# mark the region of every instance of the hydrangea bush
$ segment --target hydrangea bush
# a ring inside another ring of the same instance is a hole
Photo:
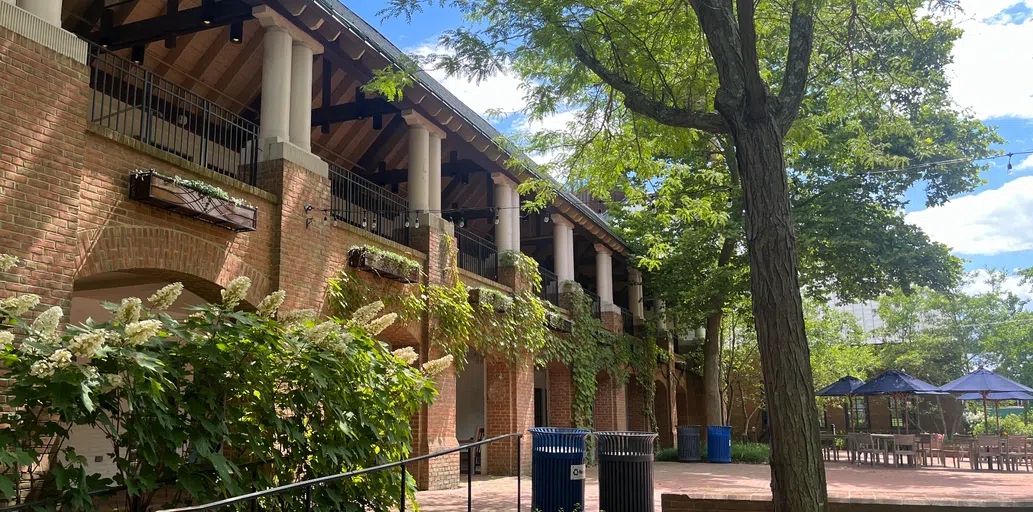
[[[106,306],[113,320],[61,326],[62,309],[46,308],[30,323],[20,318],[39,306],[39,297],[28,295],[0,298],[0,363],[11,385],[5,390],[12,412],[0,428],[0,499],[16,502],[50,499],[76,510],[93,510],[89,492],[120,485],[146,509],[158,489],[169,485],[180,503],[206,502],[255,490],[400,460],[410,456],[410,417],[435,396],[433,375],[450,367],[451,360],[429,361],[419,369],[412,366],[419,358],[412,348],[394,351],[374,337],[394,320],[394,314],[380,315],[380,302],[356,310],[351,318],[318,320],[312,310],[278,311],[286,295],[281,290],[268,295],[253,312],[239,310],[251,283],[241,276],[224,288],[221,303],[190,307],[191,315],[179,320],[166,313],[184,289],[179,282],[165,287],[144,301],[133,297]],[[315,488],[316,510],[385,510],[401,492],[398,472],[380,472]],[[67,443],[71,430],[96,427],[105,434],[117,471],[113,478],[103,478]],[[0,254],[0,272],[17,265],[17,259]],[[406,492],[415,491],[411,479]]]

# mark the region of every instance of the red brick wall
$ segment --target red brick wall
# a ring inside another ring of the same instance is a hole
[[[32,293],[40,295],[44,303],[69,309],[75,268],[75,234],[80,216],[78,201],[85,146],[87,71],[85,66],[6,29],[0,28],[0,250],[21,257],[24,263],[0,284],[5,295]]]
[[[550,361],[546,368],[549,389],[548,398],[548,426],[553,427],[569,428],[573,427],[572,408],[573,393],[571,372],[569,367],[557,361]]]
[[[648,418],[644,412],[646,407],[645,398],[645,391],[633,375],[627,385],[627,401],[628,429],[632,431],[649,431],[650,429]]]

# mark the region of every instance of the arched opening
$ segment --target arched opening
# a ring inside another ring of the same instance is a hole
[[[486,396],[485,361],[482,355],[470,350],[467,354],[467,362],[462,371],[458,373],[456,380],[456,439],[462,444],[483,440],[486,432]],[[474,472],[483,474],[484,470],[483,450],[474,450],[472,465]],[[468,452],[464,450],[460,455],[460,473],[466,473],[471,466]]]
[[[670,404],[667,386],[663,381],[657,380],[655,383],[656,392],[654,402],[654,412],[656,417],[659,436],[660,447],[674,447],[671,420]]]
[[[676,402],[675,400],[677,415],[677,423],[680,425],[689,425],[689,409],[688,394],[684,382],[680,381],[676,393]]]
[[[162,287],[175,282],[182,282],[185,288],[177,300],[166,312],[175,318],[183,318],[190,314],[188,307],[221,300],[221,286],[203,278],[183,273],[153,269],[132,269],[98,273],[74,281],[69,324],[78,325],[90,319],[101,323],[111,319],[112,313],[102,307],[102,303],[107,302],[118,304],[125,298],[136,297],[144,301]],[[75,448],[76,453],[86,457],[90,470],[100,473],[102,477],[112,477],[118,472],[109,454],[113,451],[112,442],[101,429],[84,426],[73,426],[69,432],[68,445]],[[252,308],[249,304],[243,303],[241,307]]]
[[[628,429],[632,431],[651,431],[651,426],[645,412],[646,403],[645,390],[634,376],[628,380],[626,397],[627,403],[627,421]]]

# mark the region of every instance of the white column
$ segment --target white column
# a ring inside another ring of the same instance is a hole
[[[306,151],[311,151],[311,138],[312,128],[311,124],[313,68],[313,50],[305,41],[293,41],[291,60],[289,128],[289,135],[291,143]]]
[[[418,212],[425,212],[430,209],[429,194],[429,168],[428,164],[429,142],[429,133],[424,126],[417,124],[412,124],[409,128],[408,182],[408,199],[411,210]]]
[[[642,276],[638,269],[633,268],[629,268],[628,272],[629,276],[628,290],[630,311],[635,319],[644,319],[644,313]]]
[[[575,281],[574,268],[573,239],[573,225],[565,218],[559,215],[552,215],[552,222],[554,226],[554,260],[558,282],[571,281]]]
[[[61,28],[61,12],[62,4],[61,0],[20,0],[14,1],[8,0],[8,3],[15,3],[19,7],[49,23]]]
[[[261,140],[264,146],[270,143],[289,140],[291,75],[292,37],[285,28],[278,26],[267,26],[263,37],[264,57],[262,68],[262,79],[260,125]]]
[[[441,180],[442,156],[442,134],[431,132],[429,135],[429,201],[430,209],[437,212],[441,212],[442,192]]]
[[[516,189],[516,185],[515,182],[513,186],[510,190],[511,198],[510,203],[513,208],[512,211],[514,212],[511,218],[512,225],[511,232],[512,240],[510,241],[513,250],[520,251],[521,247],[520,239],[521,239],[521,206],[519,194]]]
[[[596,291],[600,298],[601,304],[613,304],[612,265],[612,252],[603,244],[594,244],[596,252]]]
[[[512,232],[514,225],[512,219],[516,213],[512,206],[512,195],[511,191],[514,183],[509,177],[499,172],[490,174],[494,184],[494,202],[499,222],[495,227],[495,238],[498,251],[514,250]]]

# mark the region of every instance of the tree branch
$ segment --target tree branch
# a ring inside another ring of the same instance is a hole
[[[748,116],[757,119],[767,115],[767,105],[768,93],[766,85],[760,74],[757,46],[757,37],[754,17],[755,13],[753,0],[737,0],[737,11],[740,39],[740,43],[745,84],[745,97]]]
[[[656,100],[646,94],[635,84],[611,70],[580,44],[575,42],[573,45],[576,58],[608,85],[624,95],[624,105],[634,112],[647,116],[662,124],[675,127],[692,128],[712,133],[728,133],[728,126],[717,112],[699,112],[672,106]]]
[[[794,0],[792,7],[792,13],[790,21],[789,47],[785,66],[786,72],[779,94],[779,110],[777,114],[777,121],[783,133],[787,132],[796,118],[805,94],[808,75],[814,39],[814,20],[815,0]]]

